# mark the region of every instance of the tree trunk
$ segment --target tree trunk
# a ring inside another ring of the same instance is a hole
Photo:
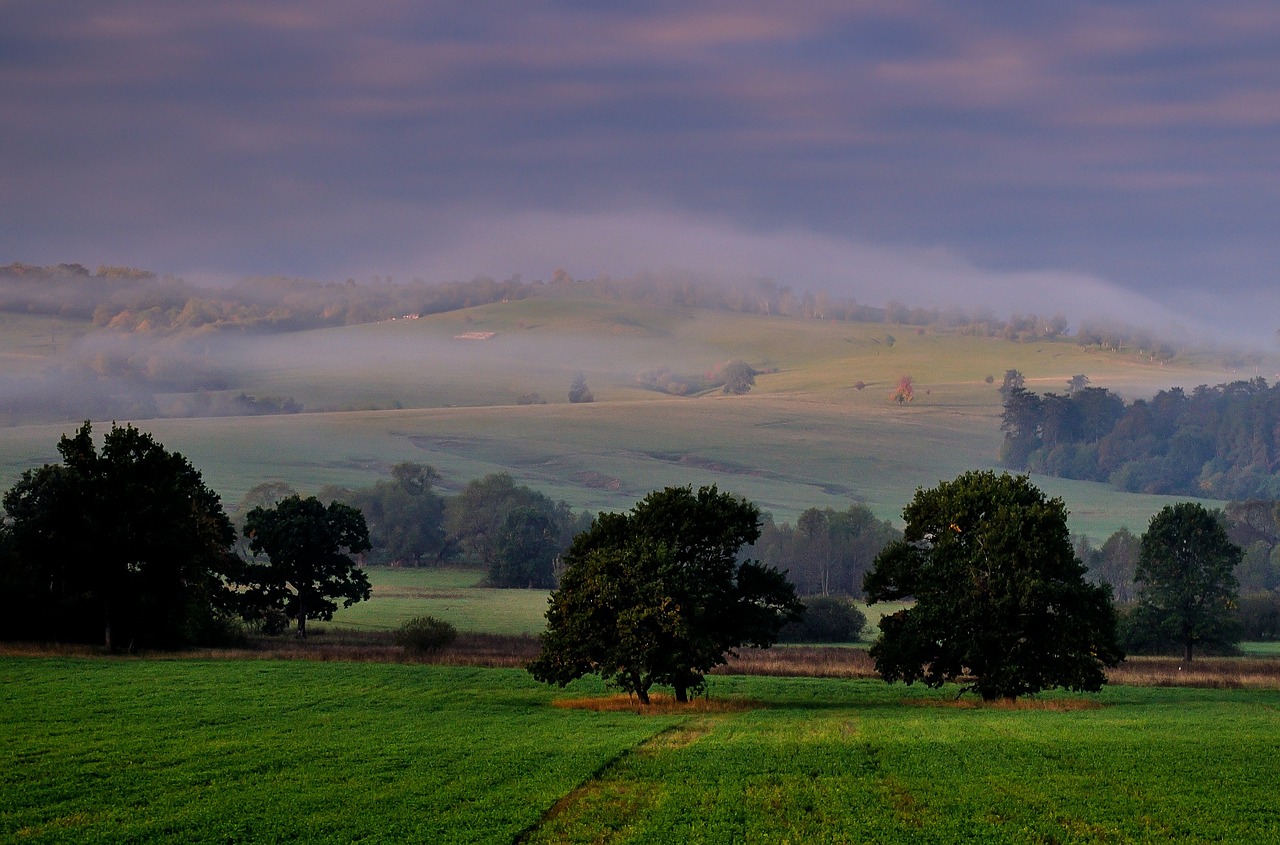
[[[306,639],[306,629],[307,611],[305,599],[300,590],[297,604],[298,618],[298,625],[297,636],[301,639]]]
[[[1193,643],[1189,640],[1184,643],[1184,660],[1189,663],[1193,661]]]
[[[688,701],[687,689],[684,683],[677,683],[674,685],[675,693],[675,698],[678,703],[687,703]]]
[[[641,704],[646,706],[650,704],[650,700],[647,689],[637,687],[636,692],[637,697]]]
[[[109,602],[104,602],[104,644],[105,650],[109,653],[113,652],[112,625],[111,621],[110,606]]]

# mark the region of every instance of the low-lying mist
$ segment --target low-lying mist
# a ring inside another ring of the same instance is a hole
[[[413,264],[417,272],[436,278],[462,277],[474,272],[509,273],[514,269],[532,278],[561,266],[577,277],[630,276],[672,267],[683,273],[730,282],[769,278],[798,292],[820,292],[881,306],[895,301],[909,306],[987,312],[1002,320],[1017,313],[1064,314],[1074,326],[1085,320],[1120,322],[1194,341],[1270,345],[1274,312],[1245,303],[1235,303],[1208,292],[1165,290],[1156,298],[1088,274],[1054,269],[1006,271],[981,267],[948,248],[876,244],[795,229],[752,232],[717,221],[661,211],[583,215],[532,213],[462,225]]]
[[[1054,274],[988,274],[941,253],[908,253],[855,247],[810,235],[778,235],[756,238],[693,223],[684,231],[667,218],[582,218],[580,233],[590,243],[574,256],[585,267],[615,254],[615,264],[626,266],[651,250],[672,262],[666,270],[615,277],[597,269],[583,276],[558,267],[547,279],[473,277],[469,282],[323,282],[279,277],[248,279],[227,287],[204,287],[130,268],[0,266],[0,311],[53,321],[47,353],[0,349],[22,365],[0,375],[0,424],[81,419],[216,416],[400,407],[518,404],[563,400],[576,373],[601,385],[647,387],[706,384],[705,375],[742,353],[722,345],[672,339],[686,308],[918,326],[1019,340],[1076,335],[1083,343],[1140,349],[1153,360],[1170,360],[1189,344],[1186,330],[1159,332],[1129,324],[1175,319],[1173,313],[1097,280]],[[535,314],[505,321],[499,309],[508,301],[558,297],[595,304],[549,331]],[[548,220],[532,218],[513,222],[496,260],[518,266],[517,255],[554,251]],[[616,241],[628,221],[633,241],[624,247]],[[1088,309],[1106,312],[1103,320],[1075,317]],[[448,273],[450,256],[441,256],[435,272]],[[486,247],[479,241],[459,246],[464,252]],[[58,326],[75,328],[57,341]],[[703,269],[672,269],[682,261]],[[1222,353],[1243,361],[1245,352]]]

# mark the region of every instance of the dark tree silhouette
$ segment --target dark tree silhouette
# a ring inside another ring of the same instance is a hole
[[[27,471],[3,499],[12,551],[6,581],[18,592],[8,594],[27,636],[45,636],[55,639],[84,639],[95,629],[109,652],[121,642],[151,645],[175,645],[216,635],[218,615],[228,608],[233,598],[225,582],[236,569],[233,529],[217,495],[206,487],[199,472],[179,453],[171,453],[149,435],[133,427],[112,427],[97,450],[87,421],[72,437],[62,437],[57,447],[63,463]]]
[[[1197,503],[1184,502],[1166,506],[1154,516],[1142,538],[1135,579],[1137,586],[1137,605],[1134,611],[1135,627],[1153,633],[1157,639],[1175,643],[1182,649],[1184,659],[1191,662],[1196,646],[1230,647],[1239,641],[1240,633],[1234,612],[1237,603],[1235,569],[1242,557],[1241,549],[1230,541],[1221,518]]]
[[[694,492],[689,487],[670,488],[650,494],[627,514],[600,514],[592,528],[575,538],[559,588],[552,594],[540,656],[528,667],[536,679],[563,686],[586,674],[599,674],[648,703],[653,684],[672,685],[677,701],[687,701],[689,691],[701,688],[705,672],[724,662],[728,653],[741,646],[767,647],[776,641],[781,626],[799,617],[803,609],[782,572],[751,561],[737,562],[737,550],[759,537],[759,510],[752,504],[711,487]]]
[[[254,555],[265,554],[268,559],[265,564],[255,561],[246,565],[242,583],[248,587],[247,595],[256,605],[277,608],[296,621],[298,636],[305,639],[307,619],[330,620],[338,606],[334,599],[341,599],[345,608],[370,597],[371,589],[367,576],[350,556],[370,549],[366,522],[359,510],[336,501],[326,506],[315,497],[290,496],[268,510],[258,506],[247,514],[244,532]]]
[[[973,471],[929,490],[920,489],[903,513],[906,524],[903,540],[888,545],[863,583],[869,603],[914,599],[913,605],[881,619],[881,636],[870,651],[884,680],[921,681],[932,687],[963,677],[973,677],[971,688],[986,700],[1016,697],[1055,687],[1096,692],[1105,681],[1104,667],[1116,665],[1123,656],[1117,643],[1116,618],[1107,588],[1086,583],[1084,566],[1076,559],[1067,528],[1065,507],[1060,499],[1048,499],[1024,477]]]

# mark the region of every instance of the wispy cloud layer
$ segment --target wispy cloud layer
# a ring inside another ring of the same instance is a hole
[[[675,233],[707,229],[839,243],[865,257],[878,249],[912,262],[936,249],[989,278],[1048,273],[1077,288],[1096,279],[1177,309],[1207,296],[1226,317],[1260,330],[1277,305],[1275,222],[1280,213],[1280,8],[1270,2],[1090,4],[955,4],[932,0],[580,4],[369,2],[210,2],[19,0],[0,7],[0,260],[121,262],[180,272],[200,268],[229,273],[288,272],[325,277],[403,267],[431,253],[458,226],[480,231],[521,215],[543,223],[625,218],[658,208],[686,222]],[[470,263],[501,274],[536,262],[487,245]],[[789,254],[782,276],[829,276],[812,258]],[[624,252],[583,262],[619,274]],[[1250,304],[1233,312],[1222,292]],[[684,249],[653,243],[654,253]]]

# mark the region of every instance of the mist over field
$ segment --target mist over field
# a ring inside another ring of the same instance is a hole
[[[751,231],[717,220],[677,213],[652,211],[629,214],[531,214],[488,219],[460,227],[445,244],[419,257],[412,273],[430,278],[467,278],[478,272],[497,277],[516,271],[528,278],[546,277],[548,268],[562,267],[576,277],[624,277],[667,270],[745,285],[753,279],[772,279],[797,291],[824,292],[880,307],[894,301],[913,307],[962,309],[1006,319],[1016,313],[1063,314],[1077,327],[1081,320],[1114,320],[1204,342],[1213,337],[1230,342],[1267,343],[1265,317],[1244,327],[1184,291],[1162,300],[1088,274],[1047,268],[1000,270],[980,267],[951,248],[881,245],[797,228]]]
[[[327,282],[265,276],[213,287],[133,268],[9,265],[0,271],[0,307],[12,317],[6,370],[0,381],[5,419],[10,423],[95,417],[131,418],[213,416],[406,406],[485,405],[561,400],[568,381],[580,371],[609,386],[684,379],[692,388],[727,360],[749,354],[753,339],[725,336],[694,351],[668,339],[701,308],[821,322],[828,319],[1015,337],[1072,335],[1091,328],[1119,326],[1129,345],[1164,355],[1216,348],[1207,329],[1193,333],[1167,309],[1096,280],[1061,280],[1049,274],[985,273],[943,253],[909,255],[792,233],[764,239],[667,217],[583,218],[568,220],[523,219],[456,245],[456,253],[435,255],[431,274],[446,278],[475,254],[493,252],[498,263],[516,267],[524,253],[538,253],[532,267],[561,251],[575,254],[575,261],[528,281],[517,271],[498,283],[490,274],[437,284],[388,276],[362,281]],[[476,306],[498,306],[512,299],[528,312],[506,321],[497,313],[472,314]],[[597,302],[577,315],[555,303],[584,296]],[[660,271],[648,271],[645,258],[659,250],[671,263]],[[575,230],[574,244],[556,240],[552,232],[566,226]],[[598,269],[612,264],[630,270],[623,276]]]

